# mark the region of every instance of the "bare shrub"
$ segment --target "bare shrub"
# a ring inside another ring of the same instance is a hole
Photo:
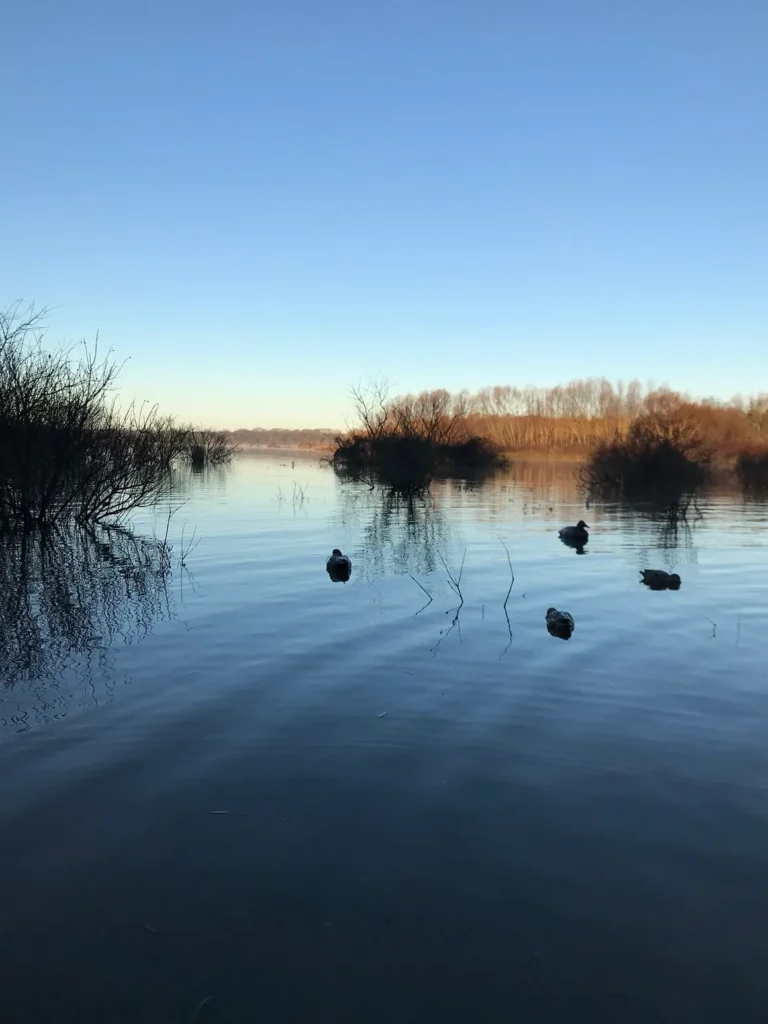
[[[580,473],[582,484],[590,495],[606,498],[646,498],[677,504],[686,496],[694,494],[709,477],[712,454],[702,439],[696,422],[685,403],[665,398],[660,400],[632,423],[626,435],[598,443]]]
[[[354,479],[368,480],[373,476],[388,486],[402,490],[420,490],[436,475],[463,475],[491,470],[503,462],[496,446],[487,439],[470,436],[466,428],[466,406],[464,397],[454,398],[444,389],[389,400],[387,383],[375,381],[366,388],[358,387],[352,390],[353,405],[358,415],[358,424],[349,434],[336,436],[331,462],[337,470]]]
[[[768,492],[768,449],[754,452],[746,451],[739,452],[736,462],[736,470],[737,476],[744,490],[752,492]]]
[[[189,463],[193,469],[199,470],[209,466],[223,465],[230,462],[239,447],[230,440],[229,434],[225,431],[218,431],[208,428],[190,426],[185,428],[180,428],[181,439],[180,448],[180,457]]]
[[[116,521],[134,509],[155,503],[167,487],[171,466],[179,454],[179,437],[169,420],[160,418],[155,407],[118,409],[114,396],[120,366],[108,354],[102,358],[97,343],[92,347],[46,349],[43,344],[45,311],[17,304],[0,313],[0,522],[49,525],[68,519],[82,523]]]

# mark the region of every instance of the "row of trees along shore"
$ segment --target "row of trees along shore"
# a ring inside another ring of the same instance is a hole
[[[625,434],[640,416],[672,416],[692,430],[716,454],[731,459],[744,450],[760,451],[768,446],[768,393],[722,401],[712,398],[696,399],[669,389],[644,385],[637,381],[612,383],[604,379],[584,379],[551,388],[501,386],[485,388],[477,392],[452,393],[442,389],[391,398],[386,384],[376,383],[352,390],[353,405],[358,422],[352,431],[377,432],[411,430],[419,434],[444,441],[465,440],[470,437],[481,437],[506,452],[523,451],[586,454],[597,444]]]
[[[758,455],[768,448],[768,393],[722,401],[712,398],[694,399],[675,391],[634,381],[613,383],[603,379],[583,379],[550,388],[499,386],[455,393],[440,389],[390,398],[388,385],[377,382],[351,390],[355,421],[348,434],[410,431],[439,441],[457,441],[479,436],[506,453],[523,452],[587,456],[595,445],[626,434],[635,420],[645,415],[673,414],[695,430],[703,442],[719,457],[731,460],[744,451]],[[256,428],[227,431],[228,440],[239,446],[284,447],[319,449],[338,446],[339,433],[330,428]]]
[[[768,473],[768,394],[722,401],[714,399],[694,399],[669,389],[634,382],[613,384],[605,379],[586,379],[548,389],[504,387],[487,388],[475,393],[441,390],[391,397],[386,382],[374,381],[350,391],[357,424],[349,431],[333,438],[333,460],[336,467],[353,473],[382,468],[390,477],[409,463],[417,477],[422,470],[453,472],[459,469],[489,469],[498,464],[503,453],[539,453],[583,456],[587,462],[582,481],[590,491],[616,494],[656,487],[669,490],[677,479],[693,488],[706,480],[715,460],[734,462],[745,487]]]

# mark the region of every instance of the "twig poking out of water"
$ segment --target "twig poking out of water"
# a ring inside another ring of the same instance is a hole
[[[459,572],[457,578],[452,574],[442,554],[438,554],[448,575],[449,583],[459,599],[459,604],[455,611],[451,626],[445,630],[441,632],[440,637],[435,646],[431,649],[433,657],[435,657],[439,646],[443,641],[454,629],[458,629],[459,640],[463,643],[460,624],[460,613],[464,603],[464,600],[460,585],[463,571],[466,554],[466,548],[465,548]]]
[[[282,490],[278,484],[277,493],[277,499],[279,505],[286,500]]]
[[[456,610],[450,627],[440,631],[440,636],[434,647],[430,648],[433,658],[436,657],[437,651],[439,647],[446,638],[454,629],[458,628],[458,633],[461,644],[463,642],[460,625],[460,618],[461,604]]]
[[[169,528],[172,517],[187,503],[188,498],[173,508],[169,507],[166,524],[165,534],[163,542],[164,549],[167,545]]]
[[[712,625],[713,627],[711,638],[714,638],[716,635],[717,624],[708,616],[705,616]]]
[[[417,585],[426,595],[428,599],[426,603],[414,614],[417,615],[427,607],[433,601],[433,597],[419,581],[411,574],[409,574],[410,577]]]
[[[507,603],[513,586],[515,581],[515,578],[510,554],[504,541],[499,537],[500,542],[505,550],[511,574],[511,582],[504,601],[503,606],[506,612]]]
[[[190,1024],[194,1024],[200,1017],[200,1015],[204,1008],[214,999],[214,995],[209,995],[200,1002],[194,1015],[191,1019]]]
[[[173,549],[173,545],[168,542],[168,536],[172,517],[187,503],[187,499],[173,508],[169,506],[163,540],[160,545],[160,550],[163,561],[166,566],[170,568],[172,553]]]
[[[191,553],[196,549],[200,542],[200,537],[196,541],[196,526],[193,530],[193,534],[185,546],[184,533],[185,527],[182,527],[181,548],[180,566],[186,567],[186,560]]]
[[[459,598],[460,602],[459,609],[463,606],[464,600],[460,585],[461,581],[466,554],[466,548],[465,548],[459,572],[458,577],[454,577],[447,565],[447,564],[441,553],[439,556],[443,564],[449,579],[450,584]]]
[[[510,596],[515,580],[510,554],[504,541],[499,537],[500,542],[504,548],[506,553],[511,575],[511,581],[503,604],[503,608],[508,628],[509,638],[509,642],[500,656],[499,661],[506,654],[513,640],[513,634],[507,608],[508,600]]]
[[[308,487],[307,483],[303,487],[294,480],[293,491],[293,502],[294,506],[298,505],[301,506],[305,503],[306,497],[306,491]]]

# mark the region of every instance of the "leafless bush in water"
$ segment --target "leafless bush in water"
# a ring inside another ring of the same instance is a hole
[[[736,462],[736,474],[745,492],[762,493],[768,492],[768,449],[760,451],[742,451],[738,456]]]
[[[372,477],[388,486],[406,490],[421,490],[435,476],[464,475],[492,470],[503,462],[495,445],[486,439],[470,435],[466,428],[466,405],[463,397],[454,398],[445,389],[390,400],[388,384],[375,380],[366,387],[352,388],[351,396],[358,420],[357,426],[347,435],[336,435],[331,462],[336,470],[353,479],[367,480]]]
[[[209,428],[188,426],[179,428],[180,442],[180,458],[189,463],[193,469],[199,470],[209,466],[223,465],[229,463],[238,449],[237,445],[230,440],[229,434],[225,431],[217,431]]]
[[[47,349],[43,344],[46,312],[18,303],[0,313],[0,524],[55,525],[69,519],[81,524],[116,522],[134,509],[155,503],[167,489],[172,465],[181,454],[181,437],[170,420],[159,417],[156,407],[132,405],[121,411],[114,396],[120,367],[108,353],[102,357],[97,342],[91,347]]]
[[[598,443],[580,471],[581,484],[590,496],[601,498],[647,499],[678,507],[686,506],[700,487],[709,479],[712,453],[703,440],[697,420],[685,403],[671,400],[634,419],[625,435],[616,436],[613,440]]]

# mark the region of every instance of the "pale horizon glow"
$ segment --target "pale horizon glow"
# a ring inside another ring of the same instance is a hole
[[[155,403],[179,419],[222,427],[343,427],[350,414],[348,387],[372,375],[385,375],[399,392],[445,387],[453,391],[505,384],[549,387],[580,377],[652,380],[692,394],[722,398],[768,390],[768,125],[768,6],[757,0],[618,5],[612,0],[546,0],[536,5],[461,0],[351,4],[348,0],[208,3],[160,0],[146,9],[124,2],[28,0],[5,13],[0,109],[9,153],[0,170],[5,242],[0,250],[0,307],[21,298],[51,307],[51,339],[100,339],[125,364],[122,395]]]

